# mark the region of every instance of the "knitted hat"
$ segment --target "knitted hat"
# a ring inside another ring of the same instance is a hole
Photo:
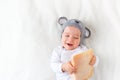
[[[71,19],[69,20],[65,17],[61,17],[58,19],[58,23],[62,26],[62,33],[63,33],[65,28],[71,26],[73,26],[79,29],[81,33],[81,37],[80,35],[81,39],[81,43],[79,44],[84,43],[84,39],[90,37],[91,33],[89,29],[83,25],[83,24],[80,20],[76,19]]]

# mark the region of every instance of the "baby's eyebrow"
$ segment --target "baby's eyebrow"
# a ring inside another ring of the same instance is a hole
[[[79,37],[79,35],[74,35],[74,37]]]
[[[79,37],[81,35],[79,34],[72,34],[75,36]]]

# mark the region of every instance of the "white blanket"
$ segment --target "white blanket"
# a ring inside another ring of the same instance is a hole
[[[92,80],[120,80],[120,46],[120,0],[0,0],[0,80],[54,80],[55,76],[53,72],[51,71],[50,66],[50,59],[52,50],[58,45],[60,44],[60,31],[61,27],[57,24],[57,19],[61,16],[66,16],[68,19],[75,18],[80,20],[91,30],[92,34],[90,38],[86,40],[87,45],[92,48],[94,49],[95,53],[99,58],[100,61],[98,66],[96,67],[95,72],[95,73],[91,79]]]

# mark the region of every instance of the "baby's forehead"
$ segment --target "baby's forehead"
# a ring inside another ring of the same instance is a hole
[[[80,35],[81,33],[79,29],[75,27],[66,27],[64,31],[65,34],[71,34],[76,35]]]

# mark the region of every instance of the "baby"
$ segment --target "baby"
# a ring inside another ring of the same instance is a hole
[[[77,20],[78,19],[73,19],[67,20],[67,18],[65,17],[60,17],[58,21],[59,23],[62,27],[61,42],[62,42],[61,46],[56,47],[53,51],[51,59],[51,66],[52,70],[56,73],[56,80],[71,80],[70,74],[74,73],[75,71],[76,73],[76,67],[73,67],[70,60],[71,60],[71,57],[75,54],[83,52],[87,50],[88,50],[84,43],[85,38],[88,38],[90,36],[90,32],[89,29],[84,26],[81,21]],[[96,56],[94,55],[91,60],[90,62],[90,66],[91,64],[92,66],[95,65],[96,61]]]

